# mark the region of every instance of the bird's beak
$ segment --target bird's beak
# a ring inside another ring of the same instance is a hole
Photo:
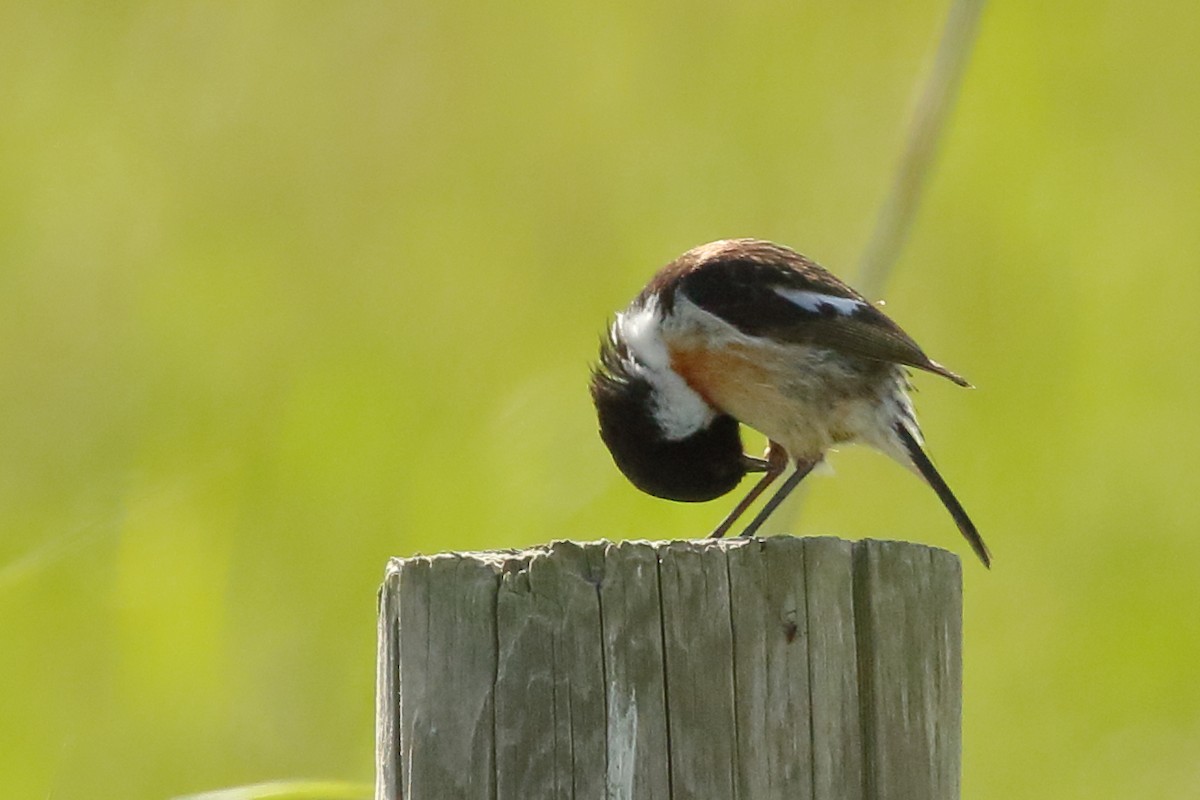
[[[743,454],[742,461],[743,468],[749,473],[760,472],[767,472],[770,466],[766,460]]]

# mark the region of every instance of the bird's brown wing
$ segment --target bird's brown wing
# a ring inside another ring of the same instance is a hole
[[[747,334],[784,343],[809,344],[864,358],[909,366],[937,373],[965,387],[969,382],[929,358],[907,333],[852,288],[804,256],[782,246],[756,240],[730,240],[721,250],[708,246],[709,254],[679,272],[678,290],[698,306]]]

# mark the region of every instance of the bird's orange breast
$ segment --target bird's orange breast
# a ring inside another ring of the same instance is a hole
[[[736,416],[755,406],[771,402],[771,396],[777,392],[777,378],[773,374],[770,362],[758,349],[741,345],[728,345],[714,348],[696,343],[684,341],[669,344],[671,367],[699,394],[714,407]]]
[[[692,337],[681,337],[668,342],[671,366],[689,386],[715,408],[764,434],[771,440],[784,446],[792,457],[819,459],[828,448],[841,441],[853,440],[861,434],[861,406],[870,399],[855,398],[840,390],[830,392],[831,376],[823,371],[819,352],[814,364],[811,353],[803,349],[762,347],[733,342],[716,347]]]

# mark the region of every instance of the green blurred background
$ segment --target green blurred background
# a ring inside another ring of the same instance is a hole
[[[749,234],[788,242],[850,279],[899,154],[916,84],[930,62],[947,3],[533,3],[6,3],[0,13],[0,794],[13,797],[155,798],[276,778],[371,779],[374,595],[387,556],[456,549],[512,547],[558,538],[687,537],[707,531],[734,499],[687,507],[641,496],[620,477],[598,440],[585,384],[603,326],[658,266],[696,243]],[[1022,2],[989,8],[924,208],[887,293],[889,311],[936,357],[973,379],[977,392],[919,375],[919,403],[931,448],[997,557],[991,574],[976,565],[931,491],[880,456],[853,448],[834,457],[838,477],[813,479],[799,532],[916,539],[966,555],[965,798],[1176,798],[1200,796],[1200,507],[1197,499],[1200,200],[1200,5]]]

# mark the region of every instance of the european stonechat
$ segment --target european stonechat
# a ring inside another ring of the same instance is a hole
[[[910,336],[859,293],[808,258],[784,246],[753,238],[716,241],[690,250],[660,270],[611,326],[589,386],[598,413],[600,433],[620,471],[638,488],[657,497],[680,501],[706,501],[728,493],[751,471],[765,474],[710,535],[721,537],[792,461],[797,467],[741,534],[750,537],[834,445],[857,442],[869,445],[918,473],[935,491],[978,557],[990,566],[989,551],[965,511],[922,449],[922,438],[909,395],[908,367],[934,373],[967,387],[967,380],[929,358]],[[764,460],[743,453],[739,423],[763,432],[770,443]]]

